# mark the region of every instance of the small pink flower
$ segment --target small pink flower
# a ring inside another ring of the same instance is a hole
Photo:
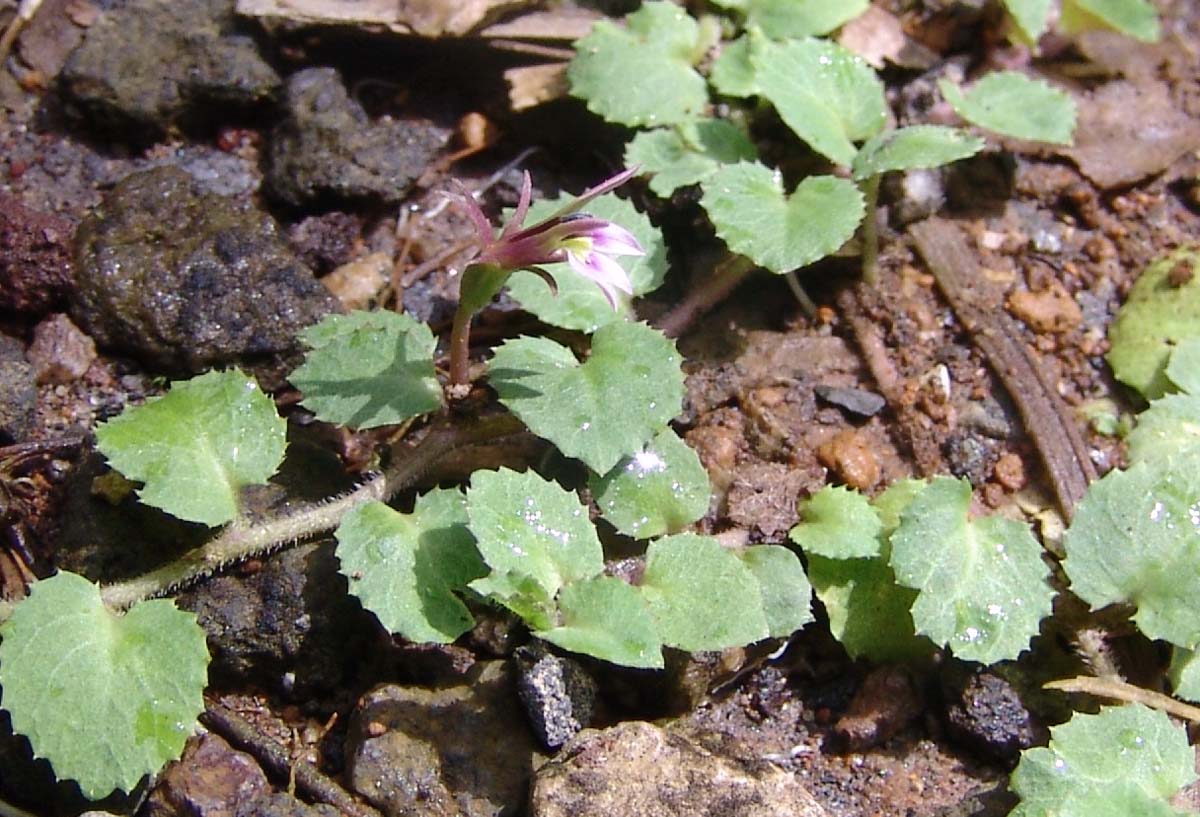
[[[624,183],[636,173],[637,167],[622,172],[588,190],[549,217],[527,228],[522,226],[530,204],[532,189],[529,173],[525,173],[518,204],[512,218],[496,237],[493,227],[472,196],[464,194],[462,198],[479,236],[481,249],[473,263],[490,265],[510,270],[527,269],[539,274],[553,287],[553,278],[538,265],[566,261],[574,271],[595,283],[615,310],[618,305],[618,291],[632,296],[633,286],[627,272],[611,257],[620,255],[641,256],[646,252],[629,231],[609,221],[578,212],[590,201]]]

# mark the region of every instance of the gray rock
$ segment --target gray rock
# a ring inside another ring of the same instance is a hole
[[[865,390],[854,388],[845,388],[823,385],[816,385],[814,390],[818,397],[851,413],[863,417],[870,417],[882,410],[886,402],[882,396]]]
[[[297,72],[288,79],[285,95],[285,118],[272,134],[265,181],[269,191],[284,202],[300,206],[322,197],[345,199],[375,198],[396,202],[405,196],[414,180],[423,172],[449,140],[450,131],[423,122],[400,122],[385,118],[372,123],[361,106],[349,94],[335,68],[314,68]]]
[[[234,0],[134,0],[106,13],[90,29],[82,45],[71,55],[59,79],[65,99],[93,124],[101,123],[137,134],[141,139],[214,109],[227,116],[230,108],[247,108],[269,101],[281,85],[278,73],[260,57],[252,38],[235,33]]]
[[[85,334],[65,314],[54,314],[35,327],[33,340],[26,354],[27,359],[35,369],[37,382],[41,384],[65,384],[75,381],[85,374],[97,357],[95,342]]]
[[[690,817],[719,814],[723,817],[825,817],[826,812],[794,775],[765,763],[751,763],[718,754],[684,736],[644,722],[631,721],[603,731],[585,730],[565,747],[558,757],[541,767],[534,779],[530,810],[531,817],[611,817],[615,815],[638,815],[642,817]]]
[[[516,649],[514,660],[518,673],[517,689],[520,700],[524,705],[534,732],[543,745],[553,749],[561,746],[590,723],[594,713],[597,688],[596,682],[577,661],[550,652],[543,641],[536,640],[530,645]]]
[[[1008,680],[996,673],[981,668],[969,669],[955,661],[949,665],[943,678],[948,733],[956,740],[983,754],[1005,762],[1015,762],[1021,751],[1046,738],[1046,729],[1024,703],[1018,691]]]
[[[468,674],[468,685],[434,690],[393,685],[380,686],[363,697],[353,715],[346,744],[347,776],[352,788],[390,817],[491,817],[514,814],[524,801],[533,767],[535,743],[515,700],[513,672],[506,661],[479,662]]]
[[[26,361],[24,347],[21,341],[0,333],[0,441],[22,441],[27,438],[32,427],[37,399],[37,392],[34,368]]]
[[[190,374],[212,366],[235,363],[255,368],[261,374],[279,371],[298,356],[297,331],[341,307],[288,247],[274,221],[248,204],[200,192],[191,176],[173,167],[133,174],[117,185],[101,207],[80,225],[75,242],[77,290],[72,305],[72,316],[101,346],[128,354],[152,366]]]
[[[230,574],[217,576],[177,596],[178,607],[195,613],[199,624],[205,629],[213,659],[210,672],[214,678],[229,681],[252,681],[288,694],[333,689],[342,680],[345,669],[368,633],[374,632],[370,619],[348,595],[345,578],[338,573],[332,543],[301,545],[270,557],[256,574],[245,578]]]
[[[236,817],[342,817],[342,813],[335,807],[327,804],[308,805],[289,794],[280,792],[276,793],[268,792],[249,802],[240,806],[236,812]]]

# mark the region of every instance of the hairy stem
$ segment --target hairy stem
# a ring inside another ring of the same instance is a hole
[[[454,314],[450,343],[450,363],[449,374],[451,386],[462,386],[469,383],[469,366],[470,326],[474,314],[460,306]]]
[[[862,227],[862,279],[870,286],[876,286],[878,281],[878,252],[879,246],[877,206],[881,174],[876,174],[863,181],[861,187],[865,200],[866,213]]]
[[[233,524],[213,539],[185,554],[179,559],[140,576],[103,587],[101,593],[104,603],[112,609],[124,609],[141,600],[163,595],[178,587],[191,583],[227,566],[278,550],[283,547],[335,528],[346,514],[361,503],[373,500],[385,501],[414,483],[442,456],[461,446],[506,436],[523,428],[515,416],[503,414],[466,424],[446,425],[433,430],[414,447],[394,446],[392,464],[383,472],[347,494],[330,501],[310,504],[280,517],[253,524]]]
[[[1193,723],[1200,723],[1200,708],[1185,703],[1164,694],[1138,687],[1123,681],[1087,676],[1078,676],[1074,678],[1054,681],[1044,684],[1043,688],[1072,693],[1085,693],[1093,696],[1133,703],[1139,703]]]
[[[716,265],[707,280],[692,288],[683,300],[656,322],[657,327],[668,337],[676,338],[684,334],[693,322],[727,297],[755,268],[754,262],[744,256],[731,254]]]

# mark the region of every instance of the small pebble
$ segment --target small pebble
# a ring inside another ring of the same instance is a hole
[[[881,476],[881,468],[867,440],[857,430],[847,429],[840,432],[831,439],[820,446],[818,450],[818,457],[822,463],[828,467],[848,486],[861,491],[868,491],[877,484]]]
[[[1080,325],[1083,317],[1081,308],[1066,290],[1055,281],[1048,289],[1038,292],[1021,291],[1013,293],[1009,298],[1008,305],[1010,311],[1037,332],[1048,333],[1066,332]]]
[[[65,384],[75,381],[85,374],[97,357],[96,345],[92,339],[78,328],[65,314],[58,313],[50,316],[36,326],[33,341],[26,354],[27,359],[34,368],[38,384]]]
[[[817,396],[829,403],[844,409],[852,414],[862,417],[870,417],[881,411],[887,401],[881,396],[869,391],[853,388],[845,388],[822,385],[816,385],[814,390]]]

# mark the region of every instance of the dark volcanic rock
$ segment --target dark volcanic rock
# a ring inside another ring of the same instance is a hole
[[[954,662],[949,666],[943,681],[948,732],[956,740],[1001,761],[1015,762],[1021,751],[1043,740],[1046,730],[1023,702],[1017,690],[1008,680],[993,672],[980,668],[972,670]]]
[[[23,344],[15,338],[0,334],[0,443],[22,441],[26,439],[32,427],[37,399],[37,391],[34,368],[26,361]]]
[[[314,68],[297,72],[289,78],[286,89],[286,117],[271,136],[266,182],[269,191],[288,204],[301,205],[324,196],[346,199],[377,198],[387,201],[398,201],[449,140],[450,131],[423,122],[400,122],[385,118],[373,123],[357,101],[351,98],[335,68]]]
[[[201,116],[204,112],[218,107],[227,118],[230,108],[247,108],[270,100],[281,83],[276,71],[261,58],[251,38],[235,33],[234,0],[133,0],[103,15],[89,30],[85,41],[70,57],[60,77],[62,91],[69,103],[86,114],[93,125],[98,122],[130,131],[143,139],[157,134],[172,124]]]
[[[71,311],[76,320],[102,347],[124,352],[152,366],[175,372],[193,373],[211,366],[233,363],[274,370],[297,352],[296,331],[341,308],[288,247],[274,221],[247,203],[199,192],[191,176],[177,169],[163,168],[130,175],[114,189],[100,208],[80,225],[75,242],[77,289]]]
[[[551,653],[544,642],[535,640],[531,645],[518,648],[513,655],[518,672],[518,694],[525,707],[535,733],[544,746],[556,749],[590,724],[594,712],[597,684],[577,661]]]
[[[70,255],[69,244],[72,227],[65,219],[28,209],[12,195],[0,193],[0,310],[16,312],[35,319],[50,310],[64,296],[70,281]]]
[[[234,817],[242,813],[242,809],[271,790],[266,775],[250,755],[235,750],[221,737],[210,733],[190,740],[180,761],[169,765],[157,782],[141,813],[148,817]]]

